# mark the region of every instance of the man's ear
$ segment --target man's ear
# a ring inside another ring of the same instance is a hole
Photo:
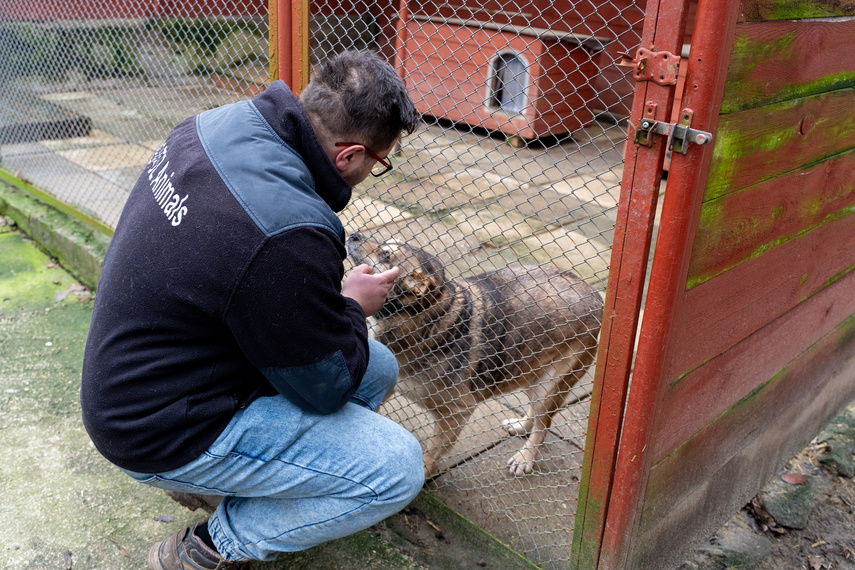
[[[352,169],[354,165],[361,164],[361,158],[364,154],[366,148],[362,145],[350,145],[352,146],[345,147],[337,154],[334,161],[334,165],[340,173],[345,173]]]

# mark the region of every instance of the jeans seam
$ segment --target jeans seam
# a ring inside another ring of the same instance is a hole
[[[249,455],[235,451],[232,451],[231,455],[254,461],[259,461],[265,463],[275,462],[294,467],[310,472],[336,478],[362,487],[370,491],[373,499],[369,502],[374,502],[379,496],[376,490],[362,482],[340,475],[331,473],[317,469],[298,463],[286,461],[277,457],[266,459]]]
[[[189,486],[199,490],[198,494],[207,494],[227,496],[232,496],[232,493],[220,489],[186,481],[177,478],[165,477],[155,474],[152,478],[157,481],[176,483]],[[201,493],[202,490],[212,491],[212,493]],[[150,481],[146,481],[145,484],[151,484]]]
[[[290,533],[306,528],[327,523],[349,515],[377,501],[379,497],[378,492],[369,485],[341,475],[333,474],[296,463],[288,462],[278,458],[263,461],[268,462],[274,461],[286,465],[296,467],[311,472],[321,474],[348,482],[368,490],[371,494],[369,500],[363,501],[356,507],[348,511],[327,519],[310,523],[284,531],[278,535],[270,536],[263,539],[250,542],[238,542],[227,537],[222,530],[218,519],[214,517],[214,532],[221,536],[221,542],[227,547],[228,553],[240,552],[242,546],[247,545],[257,546],[266,541],[275,540]],[[259,458],[233,451],[231,455],[262,462]],[[263,499],[272,497],[237,497],[245,499]],[[228,559],[233,560],[224,552],[219,553]]]
[[[363,502],[356,507],[344,513],[342,513],[334,517],[326,519],[322,521],[317,521],[310,524],[305,524],[301,526],[290,529],[268,539],[278,539],[286,535],[302,529],[327,523],[349,515],[369,505],[373,504],[376,500],[377,496],[375,491],[373,498],[367,502]],[[263,541],[255,541],[253,545],[258,545]]]
[[[350,398],[353,400],[358,400],[358,401],[363,403],[366,407],[372,411],[376,411],[375,407],[369,399],[361,397],[359,394],[355,394]]]

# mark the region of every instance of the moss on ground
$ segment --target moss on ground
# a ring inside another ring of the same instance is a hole
[[[0,249],[3,253],[3,261],[0,265],[0,318],[38,309],[48,309],[64,304],[72,303],[91,296],[91,292],[84,288],[54,260],[46,256],[22,233],[9,230],[9,226],[5,226],[0,234]]]

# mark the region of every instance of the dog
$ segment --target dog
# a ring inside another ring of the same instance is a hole
[[[366,264],[380,272],[397,266],[401,269],[381,311],[373,317],[372,328],[377,339],[391,349],[398,359],[402,375],[400,383],[435,419],[434,433],[424,446],[425,475],[428,479],[438,474],[441,456],[452,447],[475,407],[485,399],[525,387],[530,401],[525,418],[503,421],[504,428],[512,435],[529,435],[525,445],[507,461],[511,476],[522,476],[532,473],[536,456],[555,413],[565,404],[570,388],[578,382],[595,358],[603,305],[601,296],[577,275],[548,266],[530,265],[510,267],[465,278],[447,279],[440,260],[422,249],[392,240],[378,244],[355,232],[346,241],[348,255],[357,265]]]

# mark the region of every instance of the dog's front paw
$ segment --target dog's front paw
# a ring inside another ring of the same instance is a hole
[[[507,419],[502,421],[502,425],[511,436],[526,436],[532,428],[533,422],[528,418],[521,419],[517,418],[512,419]]]
[[[534,457],[534,451],[528,448],[524,448],[512,456],[507,463],[510,475],[514,477],[520,477],[531,474],[533,471]]]

